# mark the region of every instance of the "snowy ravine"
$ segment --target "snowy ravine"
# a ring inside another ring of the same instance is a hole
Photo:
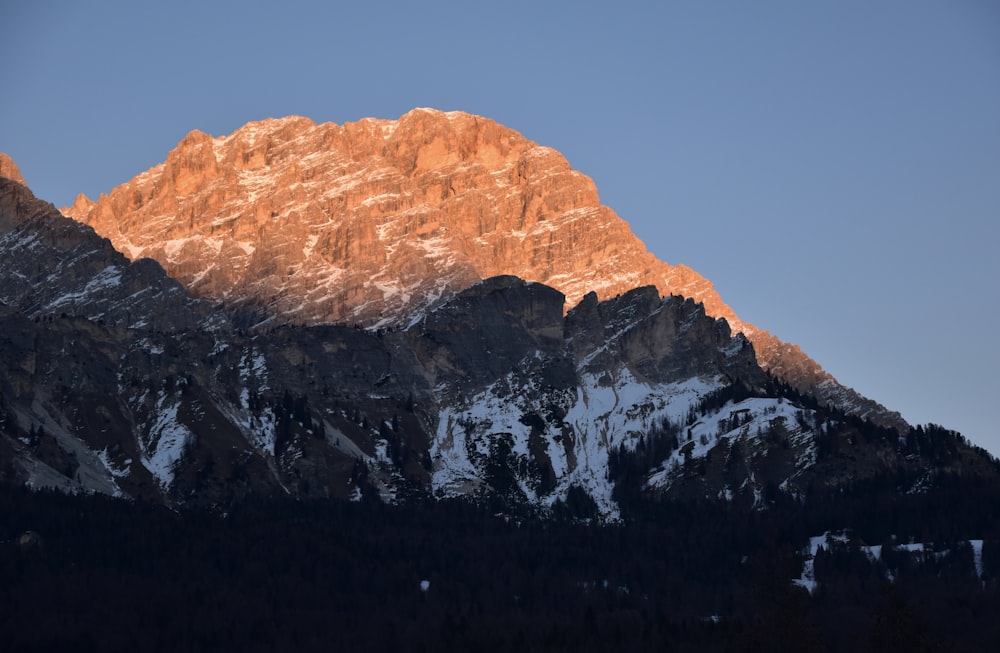
[[[432,491],[438,496],[458,496],[479,488],[500,442],[507,446],[519,489],[531,503],[550,508],[556,500],[564,499],[571,486],[580,486],[591,496],[603,517],[613,520],[619,518],[619,509],[612,496],[613,484],[608,478],[609,453],[624,444],[629,450],[663,418],[679,424],[704,395],[724,385],[720,379],[693,379],[671,384],[649,384],[638,381],[627,369],[621,369],[612,381],[583,373],[576,391],[541,389],[535,380],[511,393],[514,381],[511,375],[464,402],[445,407],[440,414],[437,434],[430,451],[433,462]],[[531,471],[531,462],[546,457],[556,480],[554,488],[546,492]]]
[[[187,445],[194,436],[189,429],[178,418],[179,403],[176,398],[160,389],[153,411],[154,420],[146,437],[138,439],[141,463],[157,480],[163,489],[170,487],[174,477],[174,467],[182,456]]]

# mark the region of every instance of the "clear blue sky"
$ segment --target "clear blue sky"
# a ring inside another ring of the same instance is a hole
[[[294,114],[340,123],[366,117],[395,118],[417,105],[482,114],[556,149],[596,182],[603,202],[618,212],[661,260],[688,264],[709,278],[740,316],[803,348],[842,382],[898,411],[913,423],[933,422],[962,431],[974,442],[1000,454],[1000,350],[995,332],[1000,309],[1000,3],[991,0],[758,2],[357,2],[107,2],[8,0],[0,9],[0,150],[12,155],[37,195],[63,206],[83,191],[93,198],[155,164],[192,128],[225,135],[249,120]]]

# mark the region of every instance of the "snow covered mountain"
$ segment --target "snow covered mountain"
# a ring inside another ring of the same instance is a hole
[[[246,497],[283,495],[405,501],[412,497],[470,497],[505,510],[553,511],[570,504],[592,514],[614,519],[633,497],[683,496],[760,506],[782,493],[788,496],[826,492],[866,479],[893,478],[903,491],[932,484],[941,473],[996,474],[995,465],[954,434],[899,433],[858,419],[778,382],[758,365],[752,343],[694,302],[647,285],[604,300],[589,292],[566,312],[566,296],[556,288],[510,276],[491,277],[456,292],[392,328],[368,329],[343,325],[264,325],[248,330],[213,303],[191,298],[158,264],[145,258],[130,262],[89,228],[64,217],[18,182],[0,178],[0,458],[0,476],[5,482],[149,498],[175,505],[222,507]]]

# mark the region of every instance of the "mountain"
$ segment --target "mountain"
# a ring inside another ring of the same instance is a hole
[[[888,484],[903,491],[925,488],[954,473],[991,479],[998,472],[990,457],[943,429],[898,431],[872,424],[781,383],[759,366],[751,342],[695,302],[646,285],[603,300],[591,291],[565,312],[566,296],[553,287],[507,275],[480,280],[389,329],[329,324],[264,324],[248,330],[216,303],[193,298],[152,259],[128,260],[89,227],[64,217],[18,182],[0,178],[0,353],[0,476],[13,484],[140,497],[177,506],[224,508],[249,497],[332,497],[402,502],[423,497],[464,497],[493,506],[501,512],[572,510],[611,519],[655,497],[685,497],[760,507],[784,497],[821,495],[863,482]]]
[[[755,343],[703,303],[648,285],[568,296],[559,287],[506,274],[481,278],[469,262],[469,283],[411,276],[416,308],[362,318],[376,304],[360,305],[347,325],[279,312],[292,291],[263,302],[237,290],[266,288],[264,281],[235,285],[225,297],[190,290],[153,259],[121,254],[111,241],[33,196],[11,160],[0,155],[0,515],[0,630],[13,648],[320,650],[464,651],[599,650],[986,650],[997,641],[1000,592],[1000,463],[956,433],[935,425],[911,428],[830,382],[796,387],[759,364]],[[215,236],[177,237],[163,252],[199,271],[186,284],[236,273],[214,250],[238,252],[221,226]],[[283,233],[273,226],[244,267],[253,268]],[[460,268],[427,256],[445,277]],[[96,206],[81,196],[73,211],[93,212]]]
[[[81,195],[64,213],[88,224],[131,258],[152,257],[195,296],[225,302],[239,324],[357,324],[368,327],[404,326],[474,282],[505,274],[551,286],[564,294],[570,308],[592,291],[603,301],[640,286],[654,286],[662,296],[680,295],[702,303],[710,316],[722,318],[752,341],[763,369],[827,404],[905,432],[907,425],[899,415],[841,385],[797,347],[739,319],[705,278],[684,265],[670,265],[656,259],[611,208],[601,205],[594,182],[572,168],[562,155],[484,117],[419,108],[395,120],[367,119],[339,126],[296,116],[250,123],[230,135],[216,138],[194,130],[159,164],[93,202]]]

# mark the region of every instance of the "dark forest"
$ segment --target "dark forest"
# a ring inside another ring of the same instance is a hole
[[[1000,488],[979,481],[975,487],[956,478],[923,495],[900,495],[871,486],[803,502],[788,500],[754,512],[714,503],[651,501],[633,507],[621,523],[599,524],[585,517],[587,505],[562,504],[552,518],[497,516],[470,501],[416,501],[406,504],[287,501],[236,505],[227,513],[170,511],[162,506],[93,496],[72,496],[7,488],[0,495],[0,625],[5,651],[337,650],[402,651],[713,651],[988,650],[1000,635]],[[821,549],[813,561],[818,587],[812,594],[792,582],[802,571],[808,538],[830,531],[842,532],[852,543],[884,546],[877,561],[848,544]],[[914,557],[895,543],[922,542],[930,553]],[[969,539],[983,540],[980,579]]]

